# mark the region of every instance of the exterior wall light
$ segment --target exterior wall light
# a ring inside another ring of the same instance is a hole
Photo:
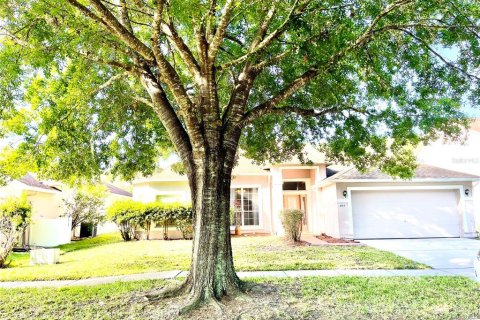
[[[343,193],[344,198],[347,198],[348,193],[346,192],[348,191],[344,190]]]
[[[464,192],[467,197],[468,197],[470,193],[470,189],[465,189],[465,191]]]

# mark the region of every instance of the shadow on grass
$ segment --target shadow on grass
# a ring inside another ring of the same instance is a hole
[[[72,252],[95,247],[122,242],[123,241],[120,235],[116,233],[112,233],[110,234],[106,234],[95,237],[71,242],[71,243],[58,246],[62,251],[64,253]]]

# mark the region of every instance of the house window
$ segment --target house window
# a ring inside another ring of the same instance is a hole
[[[241,226],[259,226],[259,192],[258,188],[233,188],[231,197],[235,211],[236,215],[241,222]]]
[[[283,182],[283,190],[286,191],[305,191],[306,189],[306,183],[303,181],[286,181],[288,182]]]
[[[156,196],[156,200],[157,202],[166,203],[182,202],[184,199],[182,195],[180,194],[161,194],[163,195],[158,195]]]

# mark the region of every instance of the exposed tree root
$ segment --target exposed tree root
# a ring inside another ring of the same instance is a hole
[[[180,308],[178,310],[178,315],[184,315],[201,306],[206,305],[210,305],[214,307],[219,315],[220,316],[224,315],[226,306],[220,300],[227,299],[236,298],[244,295],[249,288],[244,282],[238,279],[229,285],[226,292],[220,297],[216,297],[213,291],[208,291],[194,292],[191,279],[188,278],[180,284],[174,286],[170,286],[157,293],[146,295],[145,298],[151,303],[157,303],[164,299],[173,298],[177,298],[179,302],[183,301]]]
[[[180,284],[167,287],[159,293],[147,295],[145,296],[149,302],[154,302],[158,301],[162,299],[174,297],[183,295],[189,292],[191,284],[188,278]]]
[[[221,315],[225,314],[225,310],[226,306],[216,299],[212,299],[211,303],[217,310]]]
[[[218,311],[219,315],[225,314],[225,310],[226,306],[220,301],[224,299],[236,298],[241,295],[244,295],[244,282],[240,281],[234,285],[230,285],[226,293],[225,293],[220,297],[216,297],[211,291],[209,294],[205,294],[205,292],[198,294],[194,294],[189,297],[186,302],[180,310],[178,314],[186,314],[200,306],[210,304]]]
[[[184,305],[180,308],[179,313],[181,315],[186,314],[195,309],[201,305],[206,303],[207,302],[203,295],[194,295],[193,297],[189,297]]]

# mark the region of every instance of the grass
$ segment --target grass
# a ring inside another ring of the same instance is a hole
[[[60,263],[56,265],[50,265],[29,266],[29,254],[16,253],[12,255],[12,263],[7,269],[0,269],[0,281],[30,280],[78,279],[92,277],[118,275],[171,270],[188,270],[190,262],[191,248],[191,241],[182,240],[170,241],[155,240],[151,241],[145,241],[123,242],[118,234],[108,234],[91,239],[83,240],[61,246],[61,254]],[[426,266],[395,255],[391,253],[364,246],[293,246],[286,244],[281,238],[261,236],[257,237],[236,237],[232,239],[232,243],[236,268],[239,271],[268,270],[302,270],[325,269],[405,269],[428,268]]]
[[[225,301],[224,313],[220,314],[215,308],[207,306],[183,317],[183,319],[231,319],[235,318],[248,319],[472,319],[480,317],[480,292],[478,284],[466,278],[458,277],[429,277],[417,278],[395,277],[376,278],[354,277],[334,277],[330,278],[310,277],[309,278],[257,279],[249,281],[251,288],[247,295]],[[180,300],[170,300],[152,304],[142,298],[156,288],[165,286],[166,281],[142,281],[140,282],[119,283],[90,287],[80,287],[37,289],[18,289],[0,290],[0,318],[7,319],[174,319],[173,313]]]

